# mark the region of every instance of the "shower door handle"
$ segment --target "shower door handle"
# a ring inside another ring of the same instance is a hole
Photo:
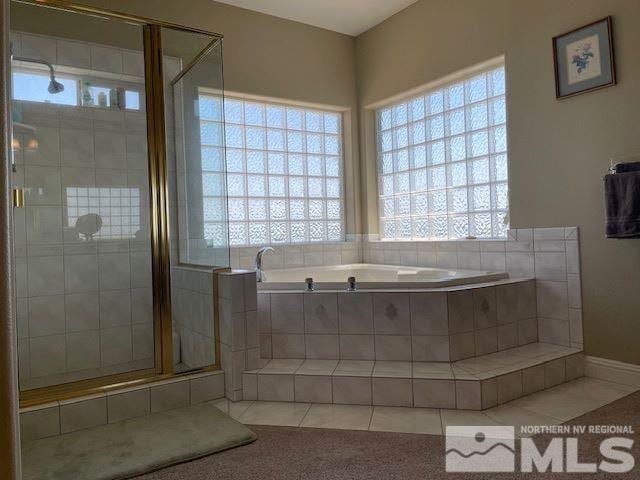
[[[16,208],[24,208],[25,201],[24,190],[25,189],[19,188],[15,188],[12,193],[13,201],[13,207]]]

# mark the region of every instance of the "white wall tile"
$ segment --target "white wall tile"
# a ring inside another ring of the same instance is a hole
[[[66,343],[65,334],[57,335],[42,337],[31,338],[29,342],[30,362],[31,373],[33,377],[38,377],[48,375],[52,375],[65,372],[66,366]]]
[[[62,40],[57,40],[57,63],[61,65],[71,66],[77,68],[91,68],[91,54],[89,45],[85,43]]]
[[[20,413],[21,442],[29,441],[59,435],[60,433],[60,411],[57,402],[48,406],[44,405],[34,409],[29,409]]]
[[[121,364],[132,360],[132,334],[130,325],[123,327],[119,327],[103,329],[100,332],[100,343],[101,365],[105,366]]]
[[[474,332],[467,332],[463,333],[450,335],[450,351],[451,361],[455,361],[471,357],[475,355],[475,339]]]
[[[29,296],[50,295],[60,294],[64,293],[64,278],[63,261],[62,257],[39,257],[35,258],[31,257],[28,261]]]
[[[340,334],[339,336],[340,348],[340,358],[347,360],[374,360],[375,356],[374,341],[374,335],[367,335],[363,334],[359,335]]]
[[[377,405],[386,406],[409,407],[413,407],[413,390],[412,379],[408,378],[384,378],[374,377],[372,380],[372,404]]]
[[[457,291],[447,293],[448,300],[449,333],[453,334],[472,331],[474,327],[474,321],[473,317],[474,313],[473,306],[473,297],[471,292],[467,291]]]
[[[497,400],[498,404],[506,403],[522,396],[523,392],[523,387],[522,372],[521,370],[504,375],[498,376],[496,380],[497,390]]]
[[[568,305],[570,308],[574,308],[578,309],[582,308],[582,300],[581,291],[580,276],[575,274],[569,274],[567,277],[568,299]]]
[[[410,293],[411,319],[411,331],[412,335],[447,335],[449,330],[448,322],[447,297],[447,293]]]
[[[295,396],[295,401],[298,402],[321,403],[332,403],[332,381],[331,376],[311,375],[296,375],[294,380]]]
[[[566,282],[545,281],[539,280],[536,283],[537,297],[537,314],[542,317],[563,320],[568,320],[568,295]]]
[[[66,369],[69,371],[74,371],[90,369],[95,369],[100,367],[100,337],[99,333],[96,329],[95,331],[90,331],[70,333],[66,333],[66,344],[67,364]]]
[[[258,400],[265,401],[284,401],[293,402],[295,398],[294,395],[294,384],[293,375],[282,374],[280,375],[258,374]]]
[[[22,55],[26,57],[46,61],[50,63],[56,63],[57,59],[57,53],[56,42],[47,37],[27,34],[21,34],[22,39],[21,43]]]
[[[376,360],[401,361],[411,361],[411,336],[391,335],[375,335],[375,352]]]
[[[91,46],[91,67],[96,70],[113,73],[123,73],[123,57],[120,50],[113,48],[95,46]]]
[[[557,344],[566,346],[570,346],[570,341],[569,320],[562,320],[543,318],[538,318],[538,333],[540,342]]]
[[[474,331],[475,341],[475,354],[476,356],[489,354],[498,351],[498,336],[496,327],[491,327]]]
[[[98,259],[96,255],[70,255],[64,257],[65,279],[65,291],[71,293],[89,292],[98,290]]]
[[[413,361],[422,362],[448,362],[450,357],[449,346],[449,338],[447,335],[435,336],[422,336],[412,335],[412,357]]]
[[[371,293],[361,292],[352,292],[350,293],[337,293],[339,317],[339,330],[341,334],[373,334],[373,302]]]
[[[560,253],[552,252],[535,252],[535,259],[536,277],[540,280],[565,281],[567,272],[566,267],[566,255],[564,252]]]
[[[456,381],[456,405],[457,409],[480,410],[481,408],[481,386],[480,381]]]
[[[439,408],[456,409],[455,383],[453,380],[413,379],[413,397],[415,407]]]
[[[108,422],[112,423],[133,418],[144,416],[150,414],[150,391],[148,386],[142,386],[129,389],[120,393],[117,391],[107,394],[107,404]]]
[[[271,324],[273,333],[304,333],[303,301],[302,294],[273,294],[271,297]]]
[[[544,364],[545,370],[545,388],[549,388],[564,382],[566,373],[565,368],[565,358],[560,358],[555,360],[548,362]]]
[[[100,291],[100,325],[102,329],[126,325],[131,325],[131,294],[130,290],[114,290],[110,291]]]
[[[144,60],[143,56],[141,52],[126,51],[122,51],[123,73],[140,77],[144,77]]]
[[[190,404],[196,404],[224,397],[224,373],[205,373],[190,376]]]
[[[74,399],[71,401],[64,401],[60,402],[60,413],[61,433],[67,433],[106,424],[107,422],[107,401],[104,393],[84,399]]]
[[[30,336],[35,337],[50,335],[63,334],[65,331],[65,304],[63,295],[55,295],[51,296],[33,297],[28,299],[29,317],[29,332]]]
[[[312,334],[307,334],[305,337],[305,357],[311,359],[339,359],[339,340],[338,335]]]
[[[258,375],[254,373],[248,373],[244,372],[243,375],[242,386],[243,384],[242,394],[243,400],[257,400],[257,381]]]
[[[271,335],[272,341],[272,354],[273,358],[305,358],[305,336],[302,334],[274,334]]]
[[[345,404],[368,405],[372,405],[372,388],[371,377],[339,376],[332,376],[333,396],[333,403],[338,404]]]
[[[151,413],[156,413],[162,411],[188,406],[190,402],[190,383],[188,377],[175,380],[177,381],[159,382],[150,386]]]
[[[481,329],[495,326],[497,323],[497,308],[495,287],[486,287],[484,288],[476,288],[472,290],[474,313],[474,329]]]

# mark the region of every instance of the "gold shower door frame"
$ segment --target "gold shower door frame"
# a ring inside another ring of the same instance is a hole
[[[149,184],[150,188],[150,232],[152,263],[154,341],[154,368],[123,373],[20,392],[20,407],[27,407],[52,401],[103,392],[178,376],[193,374],[194,370],[184,373],[175,373],[173,366],[170,264],[169,213],[169,186],[166,153],[166,142],[163,75],[162,68],[162,29],[166,28],[210,36],[213,40],[193,60],[180,74],[185,73],[224,36],[218,33],[99,8],[80,5],[62,0],[14,0],[22,3],[72,12],[97,16],[108,19],[125,21],[142,27],[143,31]],[[197,372],[220,370],[220,347],[218,317],[217,282],[214,281],[215,364],[195,370]]]

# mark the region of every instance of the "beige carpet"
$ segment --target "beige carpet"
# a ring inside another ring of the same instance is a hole
[[[139,477],[135,480],[366,480],[483,479],[520,479],[524,480],[595,479],[627,480],[640,478],[640,391],[569,422],[569,424],[588,425],[629,424],[635,429],[633,454],[636,460],[636,467],[633,472],[625,474],[551,474],[547,473],[509,474],[447,474],[444,469],[444,437],[440,436],[284,427],[252,426],[260,438],[252,444],[240,449],[231,450]],[[594,461],[599,458],[598,446],[604,435],[585,435],[580,438],[580,462]],[[534,437],[540,448],[548,443],[548,437]]]
[[[45,439],[25,443],[22,447],[23,469],[23,480],[112,480],[128,478],[182,462],[199,458],[220,451],[253,442],[257,437],[254,433],[219,410],[210,402],[193,406],[169,411]]]

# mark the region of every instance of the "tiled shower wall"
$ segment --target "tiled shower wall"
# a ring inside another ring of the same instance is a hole
[[[26,192],[26,208],[16,210],[16,263],[18,290],[20,377],[22,388],[31,388],[94,377],[153,366],[153,343],[151,269],[148,218],[148,186],[146,140],[146,121],[144,112],[91,107],[79,107],[27,102],[14,102],[14,109],[26,127],[15,125],[14,130],[19,147],[15,148],[16,184],[30,187]],[[12,39],[15,53],[65,66],[70,66],[92,77],[124,75],[130,83],[137,77],[142,82],[143,63],[141,52],[122,50],[40,36],[14,33]],[[67,187],[118,189],[134,189],[137,207],[132,205],[131,214],[139,217],[139,229],[129,238],[102,238],[85,241],[69,221]]]
[[[209,268],[200,268],[181,266],[172,268],[171,273],[172,295],[172,314],[174,338],[174,363],[180,366],[178,370],[189,370],[215,364],[215,341],[213,271]]]

